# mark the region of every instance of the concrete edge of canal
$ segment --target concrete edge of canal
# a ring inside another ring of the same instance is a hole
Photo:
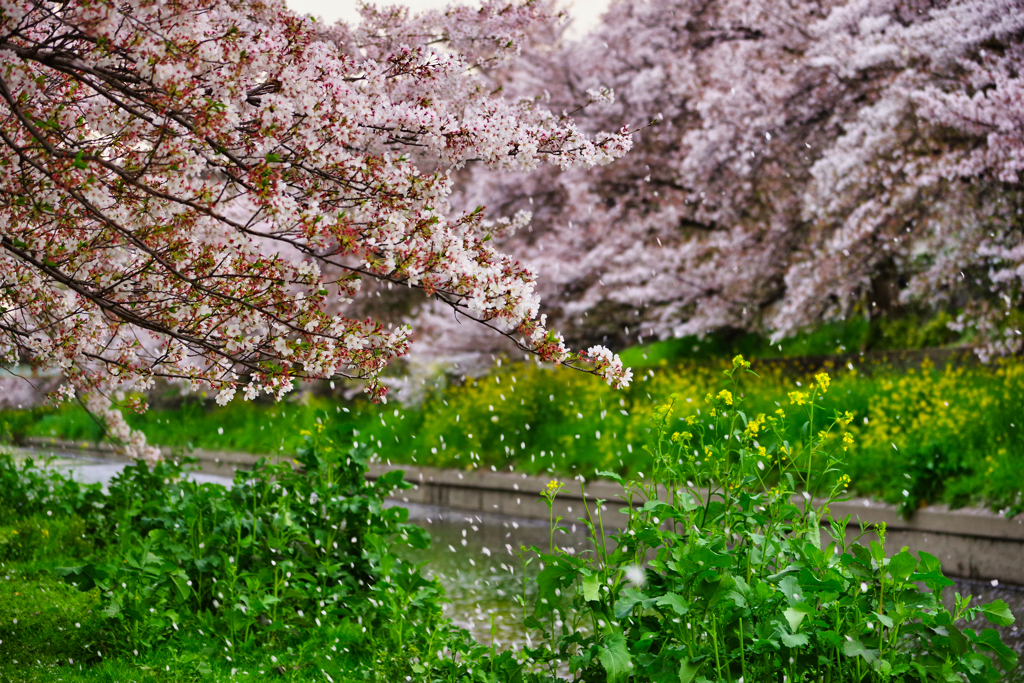
[[[941,559],[944,572],[949,576],[1024,585],[1024,514],[1009,519],[981,508],[964,508],[952,510],[945,506],[930,506],[917,511],[910,520],[903,519],[894,506],[861,497],[829,506],[836,519],[851,516],[852,521],[866,526],[885,523],[887,527],[887,547],[892,553],[907,545],[911,550],[928,552]],[[367,477],[374,480],[384,472],[402,469],[413,488],[395,494],[403,502],[440,506],[469,513],[499,514],[528,519],[548,519],[548,509],[538,496],[551,478],[504,472],[446,470],[406,465],[377,464],[370,467]],[[607,527],[622,527],[625,516],[620,510],[625,501],[620,497],[621,489],[613,482],[595,480],[586,483],[586,502],[575,482],[570,482],[556,500],[555,514],[570,522],[586,515],[584,502],[593,513],[596,500],[606,501],[601,515]],[[196,450],[192,453],[206,474],[232,476],[236,470],[248,468],[261,457],[243,453]],[[120,459],[110,445],[31,437],[25,445],[33,450],[92,455],[109,459]]]

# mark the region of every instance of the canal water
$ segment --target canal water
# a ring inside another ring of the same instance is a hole
[[[456,624],[467,629],[479,643],[519,649],[527,643],[521,598],[529,605],[536,592],[537,562],[528,560],[536,555],[527,549],[534,547],[546,550],[551,542],[548,522],[413,504],[406,504],[410,512],[410,520],[428,530],[432,539],[431,547],[424,551],[407,552],[410,560],[425,563],[424,572],[441,580],[450,601],[444,611]],[[973,595],[975,604],[1001,599],[1007,603],[1016,619],[1014,626],[999,629],[1005,643],[1024,658],[1024,588],[989,582],[954,579],[955,585],[946,589],[944,600],[950,606],[955,592]],[[55,461],[52,466],[70,472],[80,481],[105,483],[124,467],[123,463],[80,458]],[[570,552],[583,553],[592,551],[583,526],[569,523],[567,529],[554,537],[554,543]],[[231,478],[192,473],[195,480],[228,485]],[[1004,680],[1014,683],[1024,683],[1024,665],[1024,661]],[[977,630],[990,627],[985,621],[968,625]]]

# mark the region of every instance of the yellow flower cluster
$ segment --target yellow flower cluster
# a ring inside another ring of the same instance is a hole
[[[815,375],[816,382],[822,393],[826,392],[830,386],[831,380],[830,376],[826,372],[822,372]]]
[[[734,368],[739,369],[748,369],[751,367],[751,363],[745,360],[742,355],[738,355],[733,358],[732,363]]]
[[[746,434],[753,438],[756,438],[765,425],[766,415],[762,414],[749,421],[745,430]]]
[[[723,401],[726,405],[733,406],[733,396],[731,392],[727,390],[721,390],[718,395],[717,398]]]
[[[675,443],[681,443],[685,444],[689,443],[692,438],[692,432],[674,432],[670,440]]]
[[[844,452],[848,451],[849,448],[854,445],[854,440],[853,435],[846,431],[843,436],[843,441],[842,443]]]
[[[804,392],[798,391],[788,392],[788,396],[791,402],[795,405],[800,406],[805,404],[807,400],[807,394]]]

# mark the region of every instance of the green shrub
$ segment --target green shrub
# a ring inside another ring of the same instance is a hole
[[[37,467],[33,458],[20,464],[8,453],[0,452],[0,507],[1,519],[20,519],[38,515],[50,516],[57,515],[77,515],[87,519],[91,517],[98,507],[102,507],[102,487],[98,484],[82,484],[51,469]]]
[[[109,486],[111,552],[107,560],[58,570],[60,574],[82,591],[99,590],[107,628],[122,650],[149,648],[174,637],[180,623],[187,622],[223,636],[229,649],[291,638],[295,634],[321,631],[354,633],[362,646],[393,653],[409,652],[411,647],[430,658],[458,634],[440,614],[441,587],[394,553],[401,545],[426,546],[429,538],[424,530],[406,522],[408,511],[399,507],[384,508],[383,499],[395,488],[407,487],[398,471],[369,482],[365,479],[367,449],[340,445],[317,430],[292,464],[260,460],[251,471],[239,472],[230,488],[181,479],[181,468],[165,462],[152,467],[140,461],[126,468]],[[419,658],[407,658],[388,669],[409,671]]]

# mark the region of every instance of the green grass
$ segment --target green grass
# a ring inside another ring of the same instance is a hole
[[[270,646],[264,643],[247,647],[227,641],[194,623],[182,623],[174,638],[158,647],[135,653],[113,650],[107,645],[96,591],[80,592],[52,574],[55,567],[81,563],[81,557],[51,556],[40,562],[3,562],[0,570],[0,683],[58,682],[99,683],[262,680],[291,681],[329,680],[320,673],[325,670],[337,682],[353,680],[348,674],[364,667],[354,645],[359,641],[353,628],[343,627],[296,633]]]

